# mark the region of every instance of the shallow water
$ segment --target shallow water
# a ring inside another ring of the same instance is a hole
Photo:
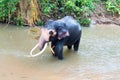
[[[37,42],[37,40],[33,39],[29,34],[29,28],[23,28],[17,27],[12,25],[0,24],[0,73],[0,80],[120,80],[120,26],[112,25],[98,25],[91,27],[83,27],[83,33],[78,53],[71,50],[69,51],[65,46],[64,49],[64,60],[61,61],[56,58],[53,57],[50,51],[49,46],[48,48],[42,55],[34,58],[28,58],[23,55],[28,55],[31,49]]]

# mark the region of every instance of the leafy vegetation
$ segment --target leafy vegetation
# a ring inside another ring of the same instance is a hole
[[[107,0],[106,4],[106,8],[108,12],[112,13],[113,17],[116,13],[117,14],[120,16],[120,0]]]
[[[91,21],[89,17],[92,11],[94,11],[95,7],[94,6],[93,0],[53,0],[55,1],[47,0],[40,0],[40,3],[42,7],[42,11],[45,15],[46,17],[50,18],[54,18],[54,19],[63,17],[63,16],[67,15],[71,15],[77,19],[81,24],[85,26],[89,26],[89,25]]]
[[[37,13],[37,12],[32,14],[32,12],[31,11],[27,11],[25,10],[30,10],[34,7],[35,9],[34,5],[37,5],[32,2],[34,1],[28,0],[28,2],[29,2],[27,6],[25,6],[27,3],[22,5],[25,5],[22,7],[20,9],[20,5],[19,5],[21,0],[0,0],[0,22],[3,22],[14,23],[18,25],[22,25],[27,24],[26,22],[32,23],[31,24],[31,25],[35,23],[35,24],[37,23],[39,25],[43,25],[45,21],[49,18],[51,18],[56,19],[61,18],[67,15],[70,15],[77,19],[81,25],[88,26],[90,25],[91,21],[90,16],[93,12],[94,11],[96,6],[95,5],[96,2],[98,4],[102,2],[105,3],[107,12],[113,15],[114,16],[119,15],[120,17],[120,0],[35,0],[38,5],[39,3],[39,7],[38,11],[39,12],[40,9],[41,14],[42,12],[42,17],[39,18],[41,18],[40,21],[38,17],[38,19],[34,19],[36,18],[32,17],[30,16],[35,16],[35,15],[40,13]],[[21,9],[25,9],[22,11],[27,13],[22,15],[21,13],[21,11],[22,13]],[[33,18],[33,20],[34,21],[27,21],[31,19]],[[17,15],[16,17],[16,12],[17,13],[20,13],[18,14]],[[29,6],[32,4],[33,6]],[[18,9],[20,10],[17,10]]]
[[[0,21],[5,21],[3,22],[7,21],[5,22],[10,22],[10,21],[12,17],[12,15],[14,15],[15,10],[16,12],[16,6],[19,1],[20,0],[0,0]]]

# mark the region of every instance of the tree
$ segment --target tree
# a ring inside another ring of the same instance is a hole
[[[16,13],[16,17],[18,18],[15,18],[19,21],[23,22],[25,24],[30,26],[34,26],[40,18],[41,17],[41,13],[39,9],[38,0],[21,0],[18,4],[17,8],[18,8]]]
[[[2,22],[13,23],[19,25],[28,25],[32,26],[37,23],[37,22],[41,17],[41,13],[39,7],[39,3],[38,1],[40,0],[0,0],[0,21]]]

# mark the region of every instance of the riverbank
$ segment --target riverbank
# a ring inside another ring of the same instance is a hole
[[[119,25],[120,27],[120,16],[118,15],[113,16],[113,15],[108,12],[107,11],[105,5],[105,3],[100,3],[102,4],[96,4],[96,8],[94,12],[91,16],[91,19],[97,24],[112,24]]]

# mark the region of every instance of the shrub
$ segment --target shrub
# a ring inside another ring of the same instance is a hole
[[[19,1],[20,0],[0,0],[0,21],[3,21],[10,22],[12,16],[16,10],[16,6]]]
[[[76,18],[81,24],[82,25],[89,26],[89,25],[91,21],[89,18],[90,16],[90,14],[93,10],[94,12],[94,1],[92,0],[53,0],[55,1],[51,0],[40,0],[41,8],[43,9],[41,9],[43,13],[44,13],[47,18],[52,18],[57,19],[55,18],[60,18],[66,15],[70,15]]]
[[[106,4],[106,8],[108,12],[112,13],[113,17],[116,13],[117,14],[120,16],[120,0],[107,0]]]

